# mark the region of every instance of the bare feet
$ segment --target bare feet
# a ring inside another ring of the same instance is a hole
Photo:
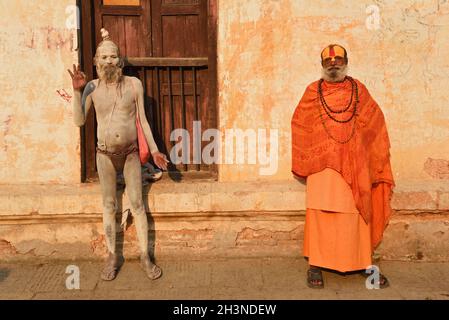
[[[154,280],[155,280],[161,277],[162,273],[162,269],[153,263],[152,263],[148,255],[142,255],[141,258],[140,264],[142,268],[146,274],[149,279]]]
[[[116,254],[110,253],[109,254],[109,255],[107,259],[106,258],[106,263],[104,268],[102,271],[101,275],[101,279],[107,281],[111,281],[115,279],[116,278],[119,266],[118,258]]]

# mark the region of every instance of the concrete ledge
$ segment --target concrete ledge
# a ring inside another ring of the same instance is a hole
[[[167,181],[161,181],[148,187],[144,188],[144,201],[148,211],[154,213],[175,213],[179,212],[190,213],[219,212],[252,212],[257,211],[280,212],[305,210],[305,185],[295,180],[272,182],[227,182],[205,181],[190,181],[178,183]],[[32,185],[12,186],[8,185],[0,186],[0,216],[19,216],[83,214],[102,213],[102,204],[100,188],[99,184],[64,185]],[[392,207],[396,210],[449,210],[449,187],[447,183],[437,182],[432,184],[415,182],[401,182],[395,189],[392,201]],[[118,192],[119,210],[123,211],[130,206],[125,192]]]
[[[278,182],[261,184],[256,182],[242,183],[220,183],[212,181],[204,182],[158,183],[144,189],[144,201],[148,211],[155,213],[188,212],[194,213],[201,212],[219,212],[252,211],[256,210],[269,211],[297,210],[303,208],[305,204],[305,186],[295,181],[289,182]],[[52,185],[28,186],[0,186],[0,216],[25,215],[88,214],[102,212],[102,204],[100,186],[96,184],[82,184],[67,186]],[[125,192],[118,192],[119,206],[121,210],[129,208],[128,200]]]
[[[150,233],[149,242],[156,256],[223,257],[281,256],[297,257],[302,255],[304,216],[304,212],[271,214],[264,212],[250,213],[220,213],[191,217],[186,213],[182,219],[170,214],[149,216]],[[104,234],[100,216],[87,216],[79,215],[76,221],[72,216],[53,216],[52,224],[45,220],[40,223],[0,224],[0,260],[73,259],[98,259],[104,257],[106,253]],[[384,241],[378,249],[378,253],[383,259],[392,260],[449,261],[449,212],[427,214],[395,213],[385,233]],[[127,257],[138,257],[138,244],[133,224],[125,232],[121,232],[118,225],[118,245]]]

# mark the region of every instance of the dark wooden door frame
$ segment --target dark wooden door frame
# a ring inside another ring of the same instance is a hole
[[[80,43],[80,63],[89,80],[93,79],[95,72],[93,63],[96,47],[94,32],[99,32],[94,21],[95,14],[93,0],[77,0],[77,4],[80,9],[81,18]],[[215,108],[216,120],[217,127],[218,127],[219,111],[217,103],[218,89],[217,62],[217,33],[218,27],[217,23],[218,11],[218,0],[207,0],[208,47],[209,73],[209,107]],[[96,140],[96,130],[95,111],[92,107],[86,119],[86,124],[80,130],[80,139],[81,143],[80,147],[81,165],[81,182],[89,182],[95,180],[97,175],[96,170],[95,152]],[[94,143],[89,143],[89,141],[94,141]]]
[[[95,37],[92,31],[94,28],[93,22],[94,14],[93,0],[77,0],[81,15],[81,20],[80,63],[89,81],[94,78],[94,65],[93,61],[95,53]],[[88,182],[88,180],[96,175],[96,165],[95,156],[96,152],[94,148],[91,147],[96,144],[88,143],[86,142],[96,138],[95,131],[96,130],[95,111],[92,107],[87,117],[85,125],[80,130],[80,136],[81,176],[81,182]]]

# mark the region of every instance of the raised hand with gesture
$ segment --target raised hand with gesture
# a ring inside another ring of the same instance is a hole
[[[69,69],[67,70],[69,73],[72,79],[72,81],[73,89],[79,91],[87,84],[87,78],[85,74],[81,71],[80,66],[79,64],[77,67],[74,64],[73,67],[73,72]]]

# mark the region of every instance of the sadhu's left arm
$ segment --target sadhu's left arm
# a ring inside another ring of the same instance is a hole
[[[157,166],[162,169],[167,170],[167,164],[169,162],[164,154],[160,153],[154,139],[150,126],[148,122],[145,114],[144,101],[144,92],[142,83],[139,79],[135,78],[135,87],[137,91],[137,107],[139,114],[140,122],[143,130],[151,153],[154,161]]]

